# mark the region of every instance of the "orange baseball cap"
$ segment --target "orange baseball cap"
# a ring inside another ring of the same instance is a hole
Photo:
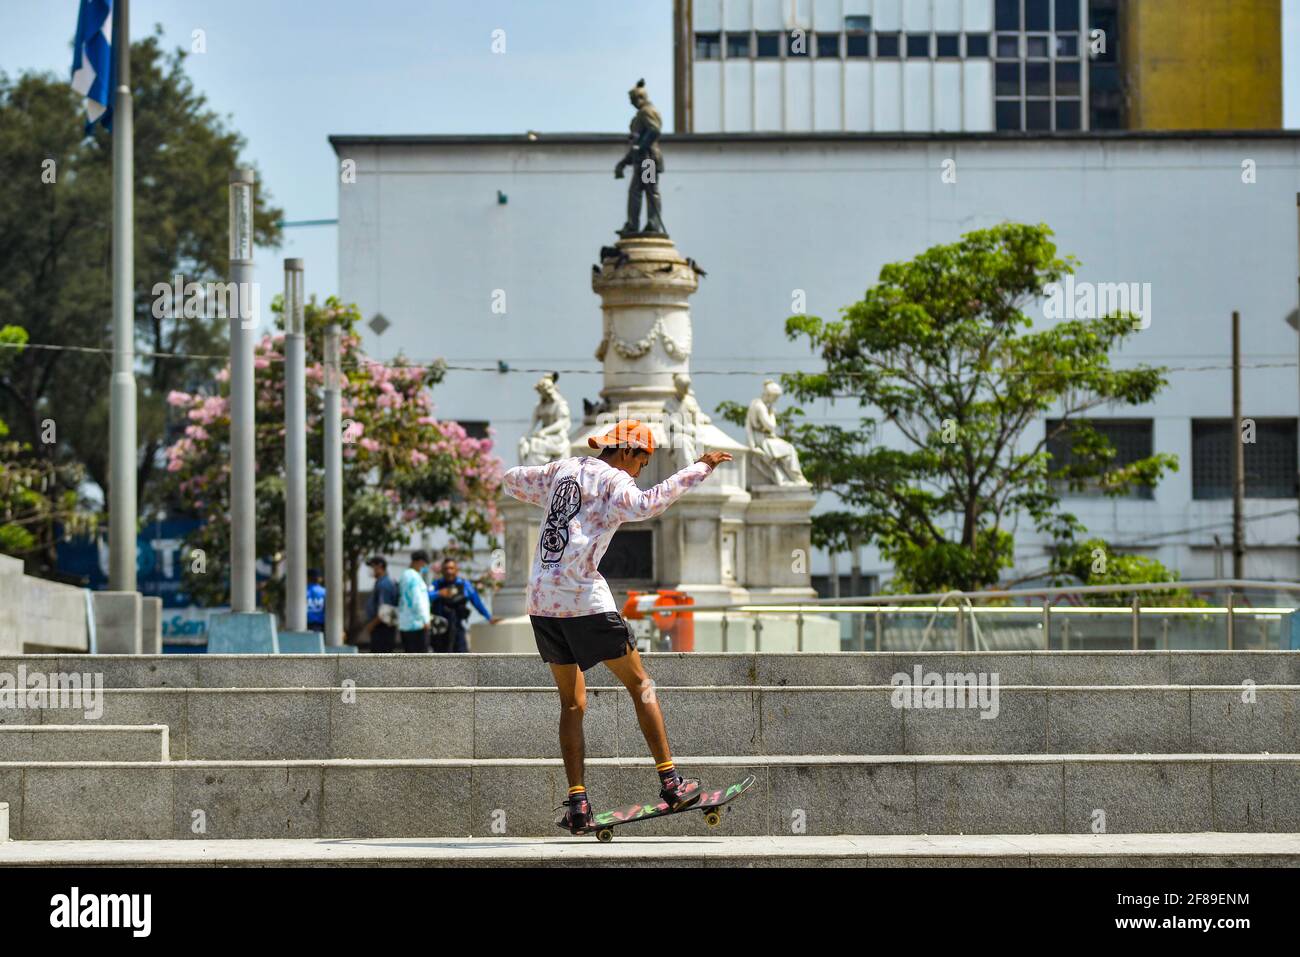
[[[613,447],[642,449],[648,453],[654,452],[654,440],[650,427],[637,420],[622,420],[603,435],[590,437],[587,442],[592,449],[600,449]]]

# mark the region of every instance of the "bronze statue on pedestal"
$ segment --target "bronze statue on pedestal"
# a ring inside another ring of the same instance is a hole
[[[664,168],[662,155],[658,143],[662,129],[662,118],[650,100],[642,78],[629,93],[629,100],[638,111],[630,123],[629,148],[626,154],[615,167],[614,178],[623,178],[624,167],[633,166],[634,173],[629,184],[627,220],[618,235],[625,237],[636,235],[667,235],[661,216],[661,201],[658,179]],[[644,230],[639,228],[643,193],[646,200],[646,221]]]

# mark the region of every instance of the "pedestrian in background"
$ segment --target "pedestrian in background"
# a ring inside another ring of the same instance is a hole
[[[400,602],[398,584],[388,575],[386,559],[381,556],[373,556],[367,562],[374,578],[374,584],[366,605],[367,624],[364,630],[370,634],[370,649],[372,653],[389,653],[395,651],[398,628],[398,606]]]
[[[429,590],[432,613],[446,620],[448,627],[446,635],[432,637],[432,650],[438,653],[467,653],[469,649],[467,637],[468,629],[466,622],[469,616],[471,605],[493,625],[501,619],[493,617],[482,601],[472,582],[458,574],[458,564],[454,559],[448,558],[442,562],[442,576],[432,583]]]
[[[325,628],[326,589],[323,585],[321,572],[317,569],[309,569],[306,604],[307,614],[307,626],[309,630],[323,633]]]
[[[403,651],[410,653],[426,652],[430,650],[429,642],[430,608],[427,586],[421,574],[423,569],[428,563],[428,555],[423,549],[412,552],[410,566],[403,572],[399,585],[398,625]]]

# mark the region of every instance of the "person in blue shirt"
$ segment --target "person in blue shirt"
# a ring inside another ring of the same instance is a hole
[[[308,573],[308,583],[306,604],[307,610],[307,626],[310,631],[324,632],[325,626],[326,590],[321,581],[322,576],[318,569],[310,569]]]
[[[433,651],[437,653],[465,653],[469,652],[466,622],[470,613],[469,608],[470,604],[493,625],[501,619],[492,616],[471,582],[458,574],[458,563],[452,559],[445,559],[441,566],[442,576],[431,583],[429,593],[432,614],[443,616],[450,627],[445,635],[432,637]]]

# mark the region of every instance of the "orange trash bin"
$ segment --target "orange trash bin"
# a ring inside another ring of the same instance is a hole
[[[670,638],[671,650],[675,652],[694,652],[694,622],[693,613],[686,611],[664,612],[656,610],[651,614],[656,626]],[[679,608],[694,605],[694,598],[685,593],[677,590],[659,589],[655,608]]]

